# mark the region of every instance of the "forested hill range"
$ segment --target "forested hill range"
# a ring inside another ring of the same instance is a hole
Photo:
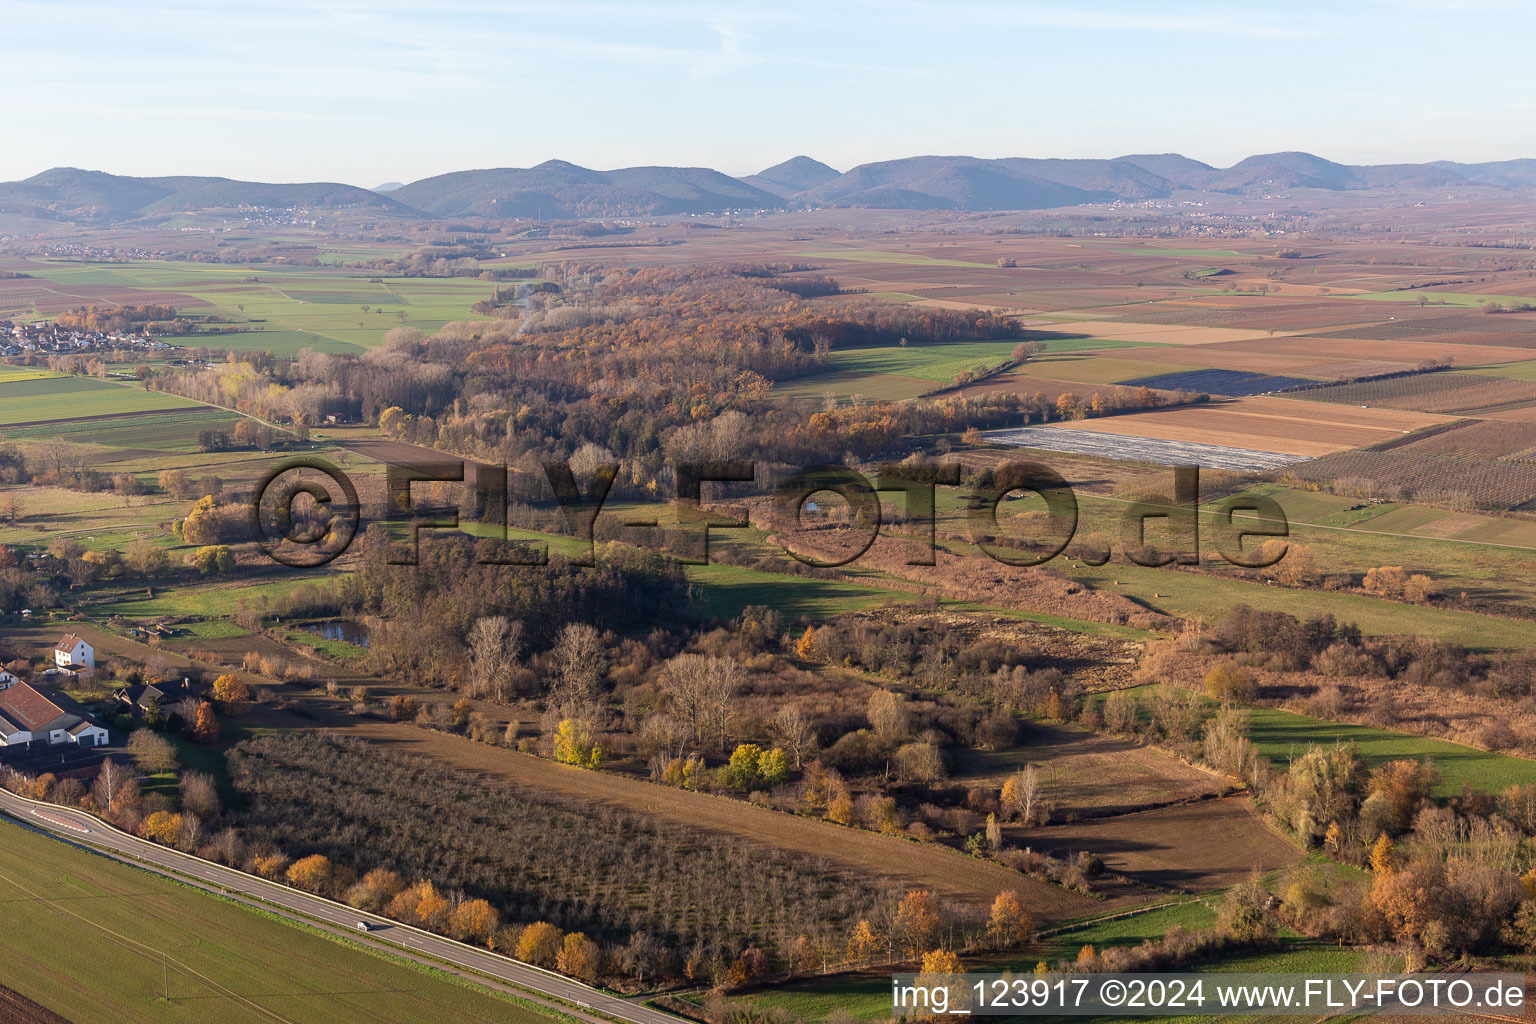
[[[1252,156],[1224,170],[1177,154],[1131,155],[1113,159],[981,158],[962,156],[922,156],[864,164],[842,172],[802,155],[741,179],[704,167],[645,166],[600,171],[553,159],[532,167],[458,171],[373,190],[336,183],[270,184],[211,177],[131,177],[58,167],[22,181],[0,183],[0,215],[82,226],[170,223],[179,217],[216,211],[319,216],[346,211],[405,220],[471,216],[505,219],[573,219],[587,217],[639,217],[831,207],[953,211],[1031,210],[1210,193],[1265,196],[1298,190],[1436,192],[1452,189],[1522,190],[1536,188],[1536,158],[1473,164],[1444,161],[1420,164],[1344,165],[1299,151]]]

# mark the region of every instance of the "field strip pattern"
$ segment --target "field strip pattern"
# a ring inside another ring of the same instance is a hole
[[[1198,465],[1202,468],[1242,471],[1255,471],[1279,468],[1306,460],[1303,456],[1199,443],[1120,435],[1058,427],[1040,426],[986,432],[983,436],[991,443],[1014,447],[1026,447],[1167,465]]]

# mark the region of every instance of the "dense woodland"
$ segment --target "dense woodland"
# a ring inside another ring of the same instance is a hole
[[[664,481],[668,460],[749,458],[803,464],[902,452],[914,437],[1101,414],[1160,403],[1166,398],[1146,390],[1106,388],[1097,403],[1060,403],[1058,395],[993,394],[908,403],[866,402],[817,410],[771,399],[775,384],[827,369],[832,352],[869,345],[937,345],[960,341],[1017,339],[1016,361],[1026,359],[1037,345],[1010,318],[985,312],[903,307],[834,295],[835,281],[769,267],[609,267],[565,263],[545,269],[550,280],[508,288],[519,297],[498,309],[496,320],[450,324],[427,338],[411,327],[392,330],[381,348],[359,356],[306,352],[290,363],[233,355],[228,364],[154,379],[155,386],[303,428],[334,415],[376,422],[389,436],[525,470],[516,476],[539,482],[538,461],[585,453],[592,462],[615,456],[627,461],[619,491]]]

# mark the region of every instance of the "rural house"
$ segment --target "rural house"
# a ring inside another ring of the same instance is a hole
[[[56,745],[69,743],[85,747],[102,746],[110,742],[107,730],[91,721],[80,707],[68,698],[52,693],[46,694],[26,683],[18,682],[0,693],[0,746],[11,747],[33,743]]]
[[[94,667],[94,650],[92,646],[80,638],[71,634],[64,637],[54,648],[54,662],[57,667],[68,668]]]
[[[120,688],[113,693],[113,700],[124,707],[124,711],[140,714],[147,710],[150,702],[154,701],[164,710],[168,712],[173,705],[185,699],[198,696],[197,690],[188,679],[184,678],[178,683],[163,682],[158,684],[138,685]]]
[[[10,672],[5,670],[0,670],[0,690],[4,690],[21,681],[19,678]]]

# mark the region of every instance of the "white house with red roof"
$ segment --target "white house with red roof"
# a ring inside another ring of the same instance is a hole
[[[53,745],[70,743],[82,746],[104,746],[110,739],[108,731],[90,720],[74,701],[59,694],[46,694],[22,681],[0,692],[0,747],[39,742]]]
[[[84,668],[94,667],[95,661],[94,650],[92,646],[77,636],[71,634],[64,637],[54,648],[54,661],[56,666],[62,668]]]

